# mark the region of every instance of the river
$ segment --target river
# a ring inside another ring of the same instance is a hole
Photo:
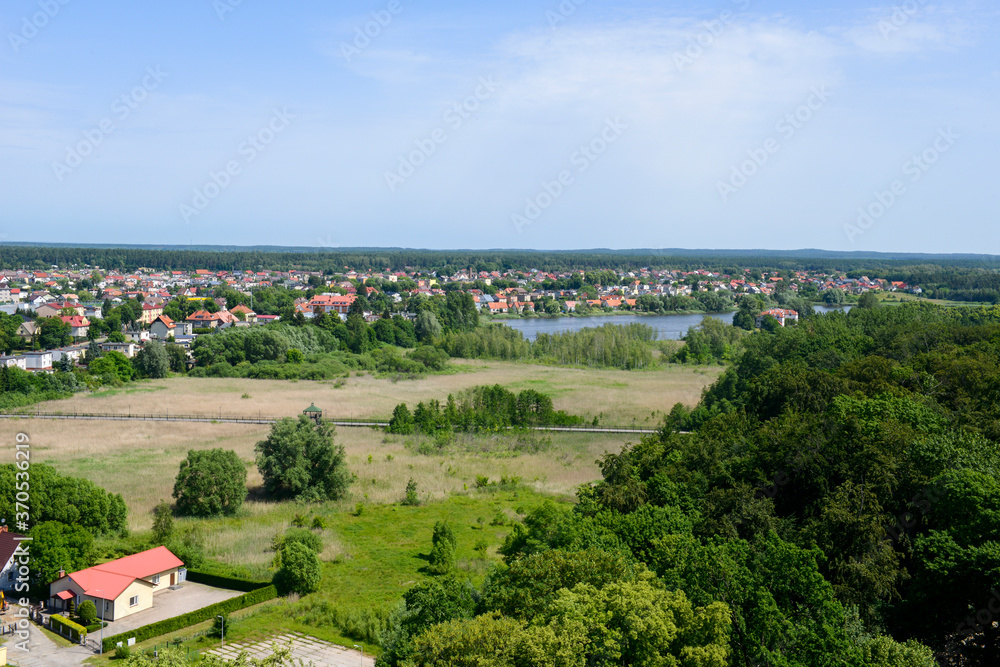
[[[624,325],[634,323],[643,323],[656,329],[658,340],[679,340],[684,336],[690,327],[698,325],[705,316],[701,314],[653,315],[641,315],[623,314],[611,316],[534,318],[502,320],[497,320],[519,331],[529,340],[534,340],[539,332],[550,334],[579,330],[588,327],[598,327],[607,324]],[[735,312],[708,315],[731,325]],[[823,306],[813,306],[818,314],[838,310],[849,310],[850,306],[842,309]]]

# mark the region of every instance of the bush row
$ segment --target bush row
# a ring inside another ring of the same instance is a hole
[[[126,645],[128,639],[134,637],[136,642],[141,642],[148,639],[176,631],[213,618],[217,615],[223,615],[273,599],[278,596],[277,590],[272,584],[234,598],[210,605],[201,609],[140,627],[128,632],[105,638],[103,644],[103,650],[107,652],[112,650],[118,641]]]
[[[70,620],[62,615],[55,614],[50,617],[50,624],[53,631],[64,637],[68,637],[73,641],[78,642],[82,636],[87,635],[87,628]]]
[[[205,572],[192,570],[188,569],[185,580],[213,587],[244,592],[255,591],[268,586],[270,582],[264,582],[250,581],[242,579],[217,575]]]

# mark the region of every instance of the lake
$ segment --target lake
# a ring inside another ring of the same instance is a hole
[[[612,316],[537,318],[502,320],[498,321],[521,332],[529,340],[534,340],[538,333],[551,334],[578,330],[588,327],[598,327],[607,324],[624,325],[634,323],[641,323],[653,327],[659,340],[679,340],[685,335],[690,327],[698,325],[703,318],[704,314],[650,315],[638,315],[624,314]],[[730,325],[736,312],[729,313],[713,314],[708,316],[721,320]],[[818,314],[838,310],[848,311],[850,306],[841,309],[824,306],[813,306]]]

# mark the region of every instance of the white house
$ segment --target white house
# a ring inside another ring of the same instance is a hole
[[[41,351],[39,352],[26,352],[19,356],[23,357],[25,361],[26,369],[30,371],[51,371],[53,363],[53,356],[51,351]]]
[[[185,580],[184,563],[165,547],[161,546],[153,549],[68,574],[60,571],[60,577],[49,585],[50,592],[49,603],[54,609],[67,610],[72,600],[77,607],[85,600],[93,600],[101,618],[112,621],[153,607],[153,595]]]
[[[100,344],[101,350],[105,352],[117,351],[123,354],[128,358],[133,358],[137,353],[138,347],[135,342],[127,341],[122,343],[112,342],[105,342]]]
[[[26,360],[20,356],[0,356],[0,368],[7,367],[17,367],[26,370]]]

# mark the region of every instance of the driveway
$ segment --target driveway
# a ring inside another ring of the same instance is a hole
[[[216,588],[192,582],[182,582],[176,590],[167,589],[154,595],[152,608],[131,615],[110,623],[104,630],[105,637],[128,632],[139,627],[196,610],[244,594],[240,592]],[[91,638],[100,639],[100,630],[91,634]]]
[[[8,663],[20,667],[77,667],[94,655],[93,651],[85,647],[78,645],[66,647],[60,646],[46,636],[35,624],[31,623],[28,628],[29,638],[26,651],[18,649],[16,645],[17,639],[11,639],[7,645]]]

